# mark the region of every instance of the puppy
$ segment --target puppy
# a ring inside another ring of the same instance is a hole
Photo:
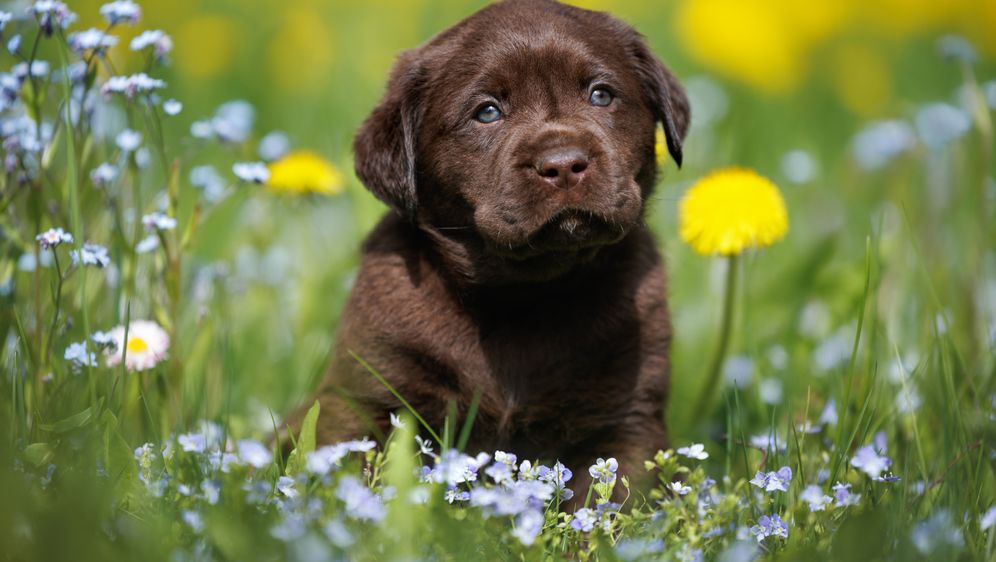
[[[586,468],[598,457],[617,457],[621,474],[643,474],[642,462],[667,445],[663,412],[668,389],[669,324],[664,266],[642,216],[656,178],[655,131],[662,124],[669,153],[678,164],[690,114],[683,88],[631,27],[607,15],[542,0],[509,0],[485,8],[398,58],[382,100],[359,130],[354,142],[356,173],[369,190],[393,209],[366,239],[359,272],[340,324],[334,361],[316,396],[322,407],[316,436],[321,443],[389,433],[389,415],[403,406],[356,358],[368,363],[435,428],[441,429],[450,403],[456,406],[459,428],[476,392],[481,395],[467,450],[505,450],[525,459],[560,460],[575,472],[574,489],[582,497],[590,481]],[[291,427],[300,422],[302,410],[289,418]]]

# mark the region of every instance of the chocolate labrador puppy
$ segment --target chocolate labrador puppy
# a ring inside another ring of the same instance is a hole
[[[316,437],[323,443],[389,432],[389,414],[403,407],[357,358],[376,370],[434,427],[441,428],[451,402],[462,419],[477,392],[481,398],[467,450],[504,450],[525,458],[564,462],[575,473],[574,489],[588,488],[587,466],[598,457],[617,457],[621,472],[643,473],[641,462],[666,445],[663,411],[668,389],[669,324],[664,266],[642,216],[656,178],[655,130],[662,123],[671,157],[678,163],[690,113],[683,88],[631,27],[609,16],[544,0],[510,0],[489,6],[398,58],[382,100],[359,130],[354,143],[356,172],[368,189],[393,208],[366,240],[359,272],[340,325],[334,361],[316,396],[322,407]]]

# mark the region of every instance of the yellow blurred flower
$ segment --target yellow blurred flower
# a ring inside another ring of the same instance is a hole
[[[681,201],[679,211],[680,237],[697,252],[704,255],[738,255],[745,249],[752,247],[766,247],[782,239],[788,230],[788,216],[784,201],[777,187],[768,179],[749,169],[735,167],[715,171],[701,179],[689,189]]]
[[[666,147],[666,139],[663,127],[659,126],[658,125],[655,136],[655,154],[658,165],[662,166],[666,163],[668,154]]]
[[[335,166],[312,151],[304,150],[299,150],[290,153],[269,165],[270,176],[266,186],[277,192],[296,194],[314,193],[330,195],[340,193],[343,189],[344,183],[342,174]]]

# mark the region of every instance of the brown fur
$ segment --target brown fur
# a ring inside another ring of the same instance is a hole
[[[655,126],[663,122],[671,155],[678,163],[689,116],[686,96],[674,76],[651,53],[635,30],[609,16],[542,0],[511,0],[487,7],[398,59],[383,99],[359,131],[355,141],[356,170],[366,186],[396,211],[384,218],[365,242],[360,270],[340,326],[334,361],[316,396],[323,406],[317,434],[321,443],[389,433],[389,414],[402,406],[351,354],[366,360],[436,428],[441,428],[450,401],[462,418],[476,391],[482,395],[468,450],[512,451],[522,458],[559,459],[574,471],[576,491],[588,487],[587,467],[597,457],[617,457],[623,473],[643,473],[640,463],[666,444],[663,413],[668,387],[669,324],[663,263],[641,217],[656,178]],[[500,122],[485,124],[474,119],[478,107],[494,102],[504,112]],[[598,85],[615,95],[608,107],[591,105],[588,94]],[[560,169],[555,178],[542,173],[565,162],[584,165]],[[300,421],[300,412],[290,417],[291,428]]]

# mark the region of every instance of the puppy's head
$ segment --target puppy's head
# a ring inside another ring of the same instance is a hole
[[[681,144],[689,118],[688,102],[679,83],[631,27],[607,15],[542,0],[511,0],[485,8],[397,60],[384,98],[358,132],[354,145],[358,176],[374,194],[424,228],[453,238],[472,239],[487,256],[524,264],[558,264],[558,271],[591,257],[599,248],[620,240],[641,221],[643,205],[651,190],[656,176],[655,131],[662,124],[672,159],[681,164]]]

